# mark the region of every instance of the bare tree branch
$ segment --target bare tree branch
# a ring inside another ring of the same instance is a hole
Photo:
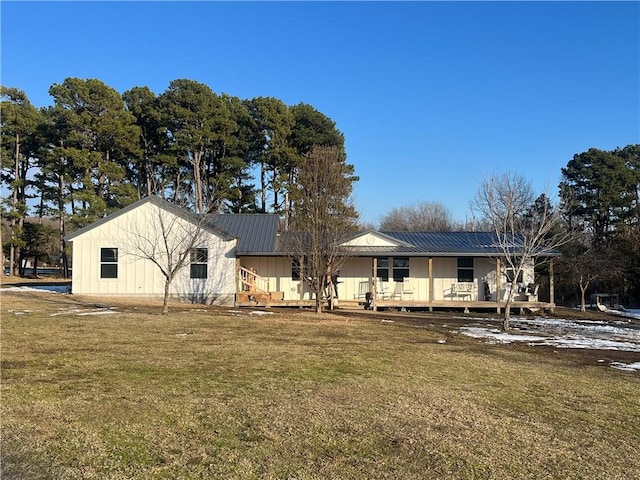
[[[536,198],[529,182],[522,176],[511,173],[501,175],[484,177],[478,189],[476,196],[471,205],[472,210],[490,225],[495,235],[503,270],[512,269],[514,281],[526,267],[556,254],[556,249],[572,239],[571,230],[562,227],[562,220],[559,210],[553,207],[548,197],[544,194]],[[515,281],[509,285],[503,323],[504,330],[509,330],[510,312],[516,291]]]

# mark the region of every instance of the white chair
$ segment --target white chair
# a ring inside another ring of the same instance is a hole
[[[454,292],[455,296],[459,299],[463,300],[468,297],[468,300],[472,300],[475,289],[475,283],[471,282],[458,282],[451,287]]]
[[[391,294],[391,298],[392,300],[396,300],[397,299],[402,300],[403,296],[403,282],[395,282],[394,290]]]
[[[368,281],[360,281],[358,285],[358,291],[355,296],[356,301],[357,300],[362,300],[366,299],[366,294],[371,291],[370,290],[370,282]]]
[[[376,280],[376,295],[377,299],[385,300],[389,299],[389,292],[387,286],[387,282],[382,281],[379,277]]]
[[[409,295],[413,296],[414,292],[414,282],[412,277],[405,277],[402,286],[402,291],[403,295]]]
[[[538,293],[539,285],[535,284],[529,284],[526,289],[525,292],[526,297],[529,302],[538,300]]]

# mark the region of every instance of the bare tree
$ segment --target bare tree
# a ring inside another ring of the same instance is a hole
[[[164,280],[164,288],[162,313],[167,315],[170,286],[178,273],[193,260],[197,261],[202,259],[192,259],[193,254],[197,255],[197,248],[203,240],[208,217],[203,215],[195,215],[188,211],[180,209],[160,199],[153,199],[152,204],[162,203],[162,206],[155,205],[143,219],[138,215],[128,223],[127,229],[126,242],[122,247],[123,253],[137,259],[147,260],[153,263],[160,271]]]
[[[597,282],[612,280],[620,277],[624,266],[604,252],[596,250],[587,234],[577,236],[563,248],[562,257],[559,262],[560,277],[573,286],[577,283],[580,293],[581,312],[586,310],[586,291]]]
[[[317,313],[322,310],[322,296],[324,288],[328,286],[329,296],[333,299],[331,280],[348,255],[347,249],[341,247],[347,236],[356,230],[358,215],[351,201],[352,183],[358,179],[354,175],[353,166],[345,163],[344,153],[337,147],[316,147],[305,158],[299,174],[296,188],[292,193],[294,204],[290,235],[290,249],[293,256],[301,261],[301,276],[315,294]]]
[[[383,216],[380,222],[380,230],[387,231],[448,231],[456,229],[457,227],[450,212],[445,206],[438,202],[420,202],[414,206],[406,207],[394,208],[387,214]]]
[[[552,206],[546,195],[542,195],[536,198],[529,182],[522,176],[512,173],[494,175],[483,178],[471,206],[472,210],[490,225],[496,238],[496,243],[503,270],[512,270],[514,281],[510,283],[504,312],[503,327],[505,331],[509,329],[511,307],[516,293],[516,279],[527,265],[535,264],[536,260],[544,259],[557,254],[556,249],[571,239],[571,233],[565,228],[561,228],[562,220],[559,210]]]

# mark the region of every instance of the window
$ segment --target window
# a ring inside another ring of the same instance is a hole
[[[100,248],[100,278],[118,278],[118,248]]]
[[[393,278],[395,282],[403,282],[405,277],[409,277],[409,257],[393,257]]]
[[[389,259],[385,257],[377,258],[377,277],[382,281],[389,281]]]
[[[474,261],[473,257],[462,257],[457,259],[458,282],[474,282]]]
[[[390,275],[395,282],[402,282],[404,278],[410,276],[409,269],[409,257],[396,257],[392,258],[382,257],[377,257],[377,278],[385,282],[389,281]]]
[[[195,279],[203,279],[207,278],[208,252],[208,248],[195,248],[191,249],[190,256],[190,278]]]
[[[291,277],[292,275],[292,280],[297,281],[301,280],[300,272],[301,274],[300,261],[298,258],[292,258],[292,270]]]

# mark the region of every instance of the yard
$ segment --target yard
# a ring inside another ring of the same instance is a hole
[[[179,479],[212,478],[247,479],[546,479],[640,479],[640,374],[610,368],[608,363],[637,361],[639,353],[571,350],[521,344],[489,344],[455,332],[455,319],[442,316],[428,321],[388,319],[383,315],[344,317],[292,311],[257,312],[174,305],[169,316],[159,315],[158,305],[98,304],[87,299],[50,293],[2,292],[2,479]]]

